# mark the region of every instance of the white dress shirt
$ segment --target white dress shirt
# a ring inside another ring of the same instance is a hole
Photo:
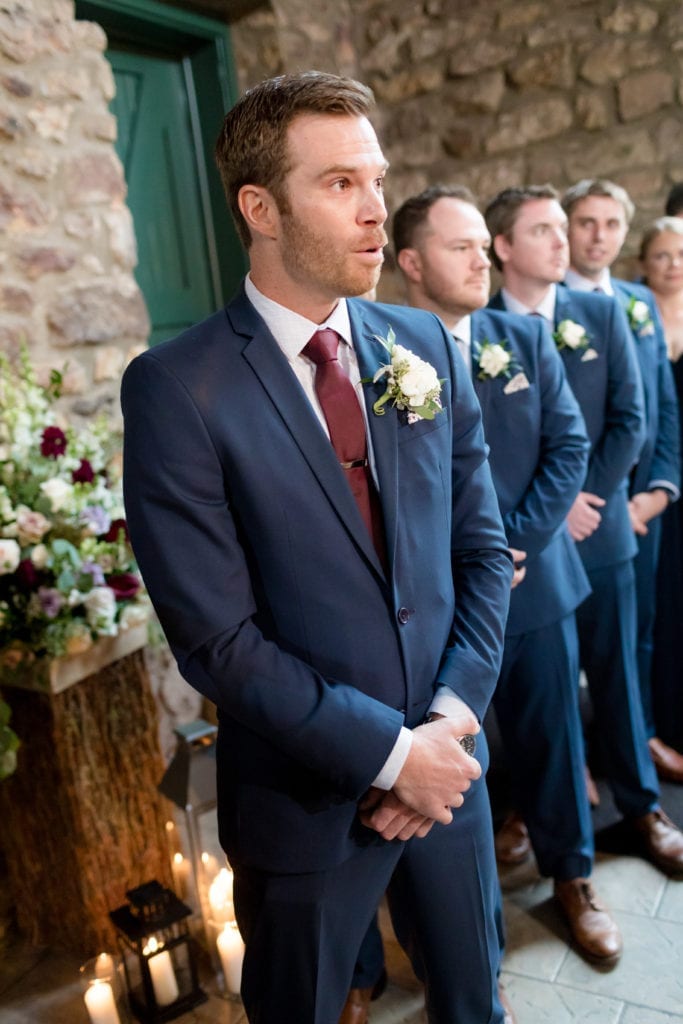
[[[521,315],[527,315],[533,313],[537,313],[543,317],[550,323],[551,328],[554,324],[557,287],[553,282],[549,287],[541,302],[534,308],[525,305],[504,288],[501,291],[505,304],[506,308],[509,312]]]

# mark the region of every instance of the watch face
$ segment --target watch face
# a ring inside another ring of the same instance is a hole
[[[465,734],[457,740],[469,756],[473,756],[476,748],[476,741],[474,736],[470,734]]]

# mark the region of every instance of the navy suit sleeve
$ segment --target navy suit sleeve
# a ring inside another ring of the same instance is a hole
[[[655,324],[659,341],[657,350],[658,366],[658,428],[654,452],[649,474],[648,484],[654,482],[668,482],[679,490],[681,485],[680,464],[680,441],[679,412],[674,380],[658,311],[654,308],[653,313],[656,318]]]
[[[536,472],[522,500],[503,518],[508,540],[512,546],[526,551],[529,557],[536,555],[546,546],[566,517],[584,481],[588,459],[589,445],[582,414],[566,378],[564,366],[546,324],[537,318],[534,322],[537,326],[538,334],[536,342],[538,353],[537,368],[542,417],[541,424],[540,453]]]
[[[607,396],[603,431],[591,455],[584,490],[606,499],[610,497],[628,475],[638,458],[645,436],[645,419],[642,383],[630,327],[620,303],[615,299],[608,303],[608,314],[605,329],[606,353],[608,361],[608,375]]]
[[[252,572],[231,511],[222,466],[204,422],[182,381],[150,352],[131,362],[123,378],[122,401],[124,416],[124,477],[126,512],[133,546],[153,603],[183,675],[197,689],[240,723],[330,782],[338,790],[356,800],[372,782],[391,751],[403,722],[403,715],[342,681],[331,683],[304,662],[265,637],[254,621],[257,604],[252,588]]]

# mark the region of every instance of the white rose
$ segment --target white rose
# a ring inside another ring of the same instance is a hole
[[[641,324],[649,319],[649,307],[643,300],[638,300],[634,302],[631,312],[633,320],[637,323]]]
[[[19,505],[16,511],[16,519],[19,541],[23,546],[39,543],[52,524],[46,517],[39,512],[34,511],[23,505]]]
[[[93,630],[101,635],[116,635],[118,630],[114,621],[116,614],[116,600],[113,590],[106,586],[101,587],[94,587],[84,598],[83,602],[86,609],[86,619]]]
[[[564,320],[558,326],[558,331],[563,341],[569,348],[574,349],[578,348],[585,341],[585,330],[581,325],[569,320]]]
[[[121,631],[125,631],[136,626],[143,624],[148,620],[149,614],[149,607],[143,603],[136,603],[125,606],[122,611],[119,620],[119,626]]]
[[[32,562],[35,568],[39,570],[44,569],[47,565],[49,558],[49,552],[47,546],[41,543],[36,545],[33,549],[30,556]]]
[[[73,485],[65,481],[58,477],[54,477],[40,484],[40,488],[50,501],[53,513],[59,511],[64,505],[73,495]]]
[[[411,405],[416,406],[422,405],[428,393],[438,387],[439,383],[435,370],[427,363],[420,361],[414,365],[401,377],[401,390],[409,399]]]
[[[17,568],[21,559],[21,551],[17,542],[12,539],[0,539],[0,575],[13,573]]]
[[[480,367],[489,377],[495,377],[506,370],[510,362],[510,355],[500,344],[495,344],[483,348],[479,360]]]

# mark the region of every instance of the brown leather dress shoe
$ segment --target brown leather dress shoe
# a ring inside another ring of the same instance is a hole
[[[605,966],[614,966],[621,956],[623,945],[620,932],[609,911],[598,898],[589,880],[581,877],[566,881],[555,881],[554,893],[564,912],[572,935],[584,955],[593,962]]]
[[[504,865],[515,865],[520,864],[527,860],[531,853],[531,845],[527,829],[521,817],[513,811],[505,820],[495,836],[494,841],[496,857],[497,861]]]
[[[676,783],[683,784],[683,755],[655,736],[648,741],[650,755],[660,779]]]
[[[633,826],[639,835],[646,857],[656,866],[665,873],[672,875],[683,875],[683,833],[668,817],[661,809],[657,808],[645,815],[633,820]]]
[[[366,988],[354,988],[350,989],[347,999],[339,1019],[339,1024],[367,1024],[368,1020],[368,1010],[372,997],[373,987]]]
[[[504,1011],[504,1024],[517,1024],[517,1021],[506,993],[503,985],[499,983],[499,998]]]

